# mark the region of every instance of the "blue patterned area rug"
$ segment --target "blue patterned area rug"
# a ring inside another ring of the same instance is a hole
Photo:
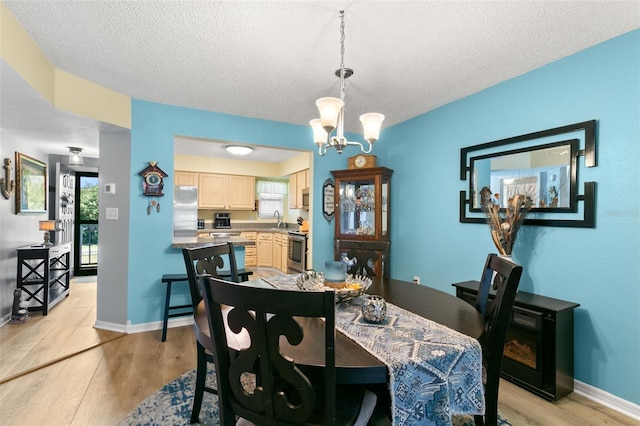
[[[193,400],[193,391],[195,387],[195,370],[191,370],[164,386],[145,400],[126,417],[118,423],[118,426],[188,426],[190,419]],[[198,425],[219,425],[217,397],[209,393],[205,392]],[[453,426],[470,426],[475,425],[471,416],[453,416]],[[210,371],[207,378],[208,386],[215,387],[215,372]],[[512,426],[507,420],[499,416],[499,426]]]

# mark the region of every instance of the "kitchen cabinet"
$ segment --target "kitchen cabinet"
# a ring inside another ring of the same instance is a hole
[[[271,232],[257,232],[257,267],[272,267],[273,263],[273,237]]]
[[[245,267],[257,267],[257,248],[254,244],[254,246],[245,246]],[[255,241],[257,240],[257,232],[241,232],[240,237],[250,240]]]
[[[281,249],[282,245],[282,235],[274,232],[273,237],[273,268],[280,270],[282,269]]]
[[[198,180],[198,207],[204,209],[237,210],[255,210],[255,177],[251,176],[223,175],[221,174],[199,173]]]
[[[298,209],[302,208],[302,190],[308,187],[309,181],[309,171],[307,168],[296,173],[289,175],[289,207]]]
[[[288,271],[288,261],[287,263],[288,255],[288,241],[289,239],[287,235],[283,235],[282,237],[281,250],[281,268],[280,270],[285,273],[289,272]]]
[[[335,211],[335,239],[371,241],[389,241],[390,180],[393,170],[382,167],[374,168],[340,170],[331,172],[335,179],[334,205]]]
[[[175,171],[174,176],[174,186],[198,186],[198,173],[194,172],[180,171]]]

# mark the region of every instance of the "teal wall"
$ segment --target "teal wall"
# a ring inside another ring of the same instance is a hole
[[[514,259],[525,267],[520,289],[582,304],[575,314],[575,373],[578,380],[640,405],[640,202],[638,193],[640,153],[640,31],[634,31],[384,130],[374,149],[381,165],[395,170],[392,178],[391,211],[391,276],[409,281],[417,274],[425,284],[453,293],[450,283],[478,278],[487,253],[495,251],[486,225],[458,223],[458,195],[468,184],[459,180],[459,154],[462,147],[592,119],[597,119],[598,168],[585,168],[581,157],[579,181],[597,181],[597,227],[593,229],[556,228],[525,226],[515,247]],[[166,180],[163,213],[146,214],[147,199],[141,195],[139,172],[152,160],[171,175],[173,170],[173,138],[176,134],[299,149],[313,149],[310,130],[306,127],[233,116],[134,100],[132,104],[133,129],[131,133],[132,151],[129,293],[129,319],[133,325],[161,319],[163,295],[158,277],[184,268],[181,258],[171,247],[171,218],[172,180]],[[334,222],[326,222],[321,215],[322,196],[319,187],[332,170],[345,168],[349,151],[339,157],[334,151],[321,158],[315,153],[313,171],[315,212],[312,224],[314,263],[315,268],[332,258]]]
[[[575,314],[575,378],[637,404],[640,398],[640,190],[640,31],[634,31],[437,109],[386,130],[386,136],[394,142],[376,147],[376,153],[393,170],[391,275],[406,281],[419,274],[423,283],[454,293],[450,283],[479,278],[486,253],[496,251],[485,224],[463,224],[458,221],[459,191],[468,189],[468,182],[459,180],[459,148],[592,119],[596,119],[598,167],[585,169],[583,156],[579,158],[579,192],[583,193],[582,181],[597,181],[596,229],[580,229],[524,226],[513,251],[515,260],[524,266],[520,290],[576,302],[581,305]]]
[[[306,150],[313,150],[311,130],[308,126],[300,126],[210,112],[137,100],[132,100],[131,160],[131,178],[130,182],[131,198],[129,246],[130,254],[130,267],[128,273],[128,319],[133,325],[161,320],[165,287],[159,282],[163,273],[179,273],[185,269],[181,251],[172,248],[172,214],[174,151],[174,136],[179,135]],[[153,211],[147,215],[148,198],[142,195],[140,171],[146,167],[149,161],[156,161],[159,167],[169,175],[165,180],[164,191],[165,196],[160,198],[161,212]],[[332,152],[315,164],[314,182],[323,181],[332,169],[342,169],[346,164],[346,157]],[[327,236],[325,232],[318,232],[317,245],[332,247],[333,234]],[[325,223],[316,225],[321,229],[328,228],[324,219],[317,219]],[[320,203],[321,197],[315,203]]]

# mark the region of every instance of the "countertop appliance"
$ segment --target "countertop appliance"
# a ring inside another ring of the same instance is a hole
[[[288,245],[287,268],[288,273],[296,273],[305,271],[307,267],[307,237],[308,237],[306,232],[289,231],[288,236]]]
[[[198,223],[197,212],[197,186],[174,186],[174,193],[173,208],[174,214],[173,221],[174,237],[197,237],[197,227]]]
[[[229,229],[231,228],[230,217],[230,213],[215,213],[214,218],[214,229]]]
[[[302,189],[302,209],[306,211],[309,211],[310,207],[310,197],[309,188],[306,188]]]

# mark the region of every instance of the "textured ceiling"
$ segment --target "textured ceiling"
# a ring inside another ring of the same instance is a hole
[[[352,2],[314,1],[18,1],[3,2],[56,67],[137,99],[304,125],[317,116],[315,98],[339,95],[338,79],[333,75],[340,63],[339,10],[344,9],[346,23],[345,64],[356,72],[346,83],[346,130],[360,133],[359,114],[376,111],[386,115],[383,129],[629,31],[640,27],[640,3],[633,1],[359,1]],[[2,129],[13,134],[20,131],[5,125],[9,122],[3,108]],[[97,136],[86,144],[97,144]]]

